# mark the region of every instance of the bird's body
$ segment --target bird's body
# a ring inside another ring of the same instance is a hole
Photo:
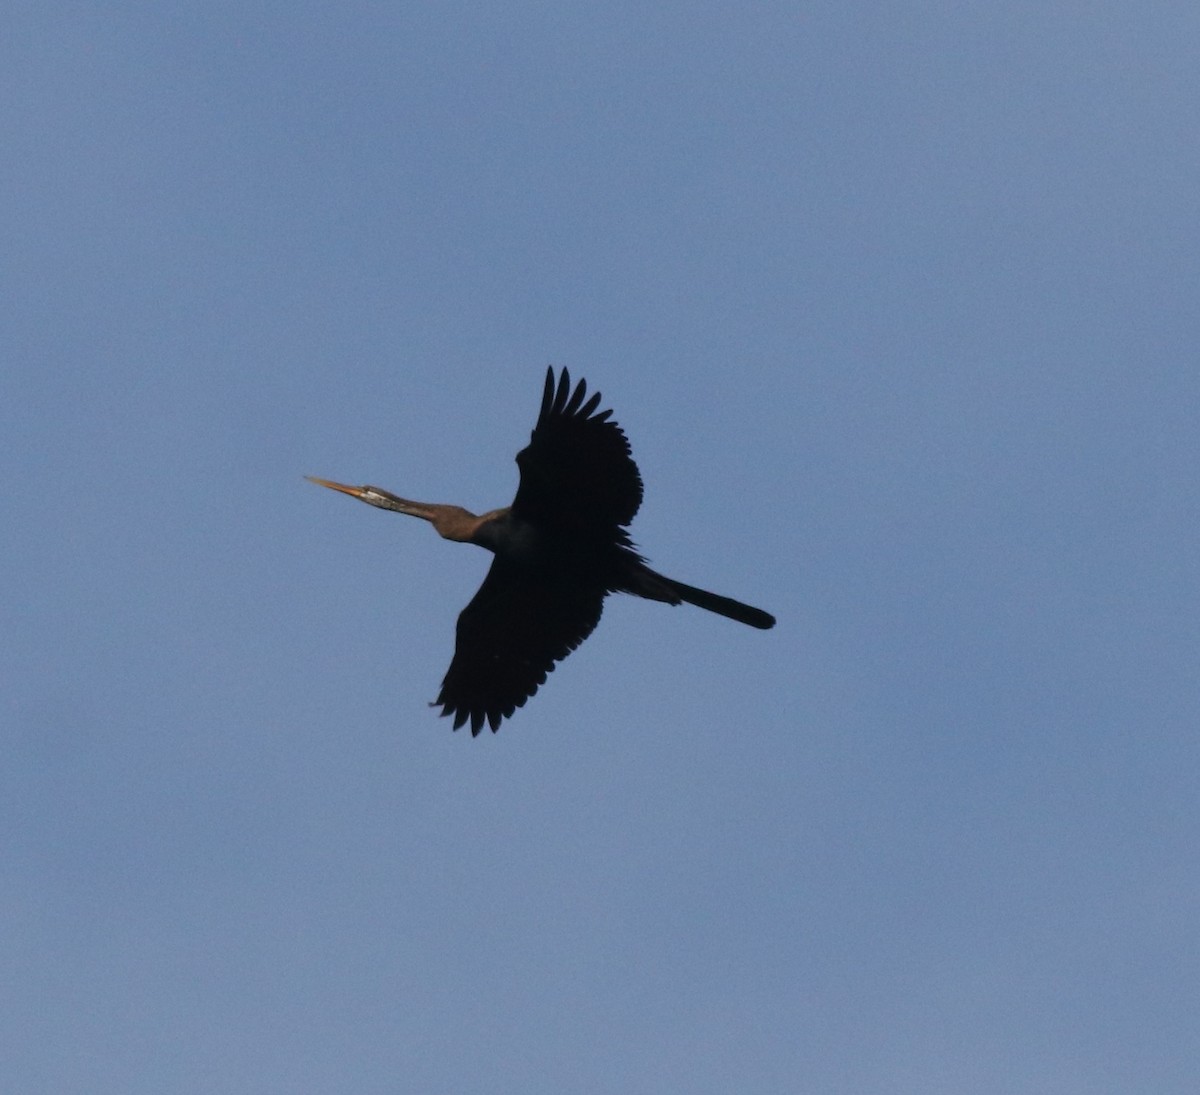
[[[550,671],[588,636],[598,623],[606,595],[618,591],[675,605],[685,601],[757,628],[771,628],[776,620],[763,611],[662,576],[649,568],[635,549],[626,528],[641,505],[642,482],[624,434],[607,410],[598,412],[599,392],[586,399],[586,383],[582,379],[573,390],[565,368],[556,384],[552,368],[547,373],[541,410],[528,446],[517,455],[521,481],[512,505],[477,516],[458,506],[412,502],[375,487],[352,487],[322,479],[312,480],[376,506],[429,520],[443,538],[485,547],[495,555],[486,579],[458,619],[455,653],[436,702],[459,728],[469,722],[474,736],[487,724],[494,731],[535,693]]]

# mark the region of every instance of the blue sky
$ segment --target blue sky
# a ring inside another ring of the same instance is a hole
[[[10,4],[0,55],[0,431],[6,455],[0,535],[0,833],[0,1088],[27,1093],[494,1092],[1193,1093],[1200,1084],[1199,560],[1199,13],[1189,4],[390,5],[346,4]],[[770,609],[780,625],[762,634],[699,611],[611,598],[599,630],[500,733],[471,740],[429,710],[452,650],[454,620],[487,569],[485,554],[304,483],[308,473],[483,510],[508,503],[550,362],[588,378],[628,431],[648,489],[633,536],[663,572]]]

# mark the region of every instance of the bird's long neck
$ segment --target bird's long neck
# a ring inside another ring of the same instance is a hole
[[[481,543],[478,537],[478,531],[481,525],[504,511],[496,511],[478,516],[461,507],[453,505],[421,502],[405,498],[375,486],[352,487],[330,481],[317,479],[317,483],[351,495],[373,506],[429,521],[443,538],[456,541]]]
[[[476,544],[494,551],[495,547],[490,525],[508,510],[491,511],[482,515],[476,515],[459,506],[440,504],[426,504],[422,507],[427,513],[413,513],[417,516],[423,516],[433,524],[435,530],[444,538],[453,541]]]
[[[476,515],[461,507],[444,504],[419,503],[390,496],[387,507],[430,521],[439,535],[448,540],[475,544],[513,561],[526,563],[544,557],[544,538],[534,525],[513,515],[511,507],[501,508]]]
[[[453,505],[421,502],[407,499],[375,486],[352,486],[310,476],[313,482],[349,495],[375,507],[416,517],[430,522],[443,538],[459,542],[473,543],[493,551],[504,551],[514,536],[510,511],[507,507],[476,515],[461,507]]]
[[[429,521],[440,536],[448,540],[478,545],[494,552],[502,550],[509,538],[508,528],[510,512],[507,508],[490,511],[481,515],[474,514],[462,507],[456,505],[414,502],[392,496],[390,500],[393,504],[388,507]]]
[[[401,498],[372,488],[383,497],[384,501],[375,501],[376,505],[429,521],[441,537],[457,542],[476,543],[486,547],[492,546],[487,542],[489,537],[481,532],[490,520],[507,511],[495,511],[481,515],[476,515],[462,507],[448,504],[424,503]]]

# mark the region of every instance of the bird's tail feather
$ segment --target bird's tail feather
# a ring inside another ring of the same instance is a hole
[[[675,604],[682,601],[756,628],[769,630],[777,621],[771,614],[733,599],[694,587],[662,575],[643,567],[643,575],[648,581],[633,591],[642,596]]]

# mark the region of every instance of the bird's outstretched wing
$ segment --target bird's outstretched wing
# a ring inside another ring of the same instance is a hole
[[[472,736],[478,735],[486,723],[495,732],[504,718],[509,717],[534,694],[558,661],[562,660],[590,634],[600,620],[605,590],[552,581],[511,564],[498,554],[477,594],[460,614],[457,625],[456,650],[436,703],[442,706],[442,715],[454,715],[454,730],[470,722]]]
[[[597,392],[587,398],[586,381],[580,380],[572,392],[569,372],[564,367],[556,384],[553,368],[547,370],[541,409],[528,446],[516,456],[521,481],[511,508],[515,515],[534,524],[575,534],[598,534],[609,538],[631,521],[641,505],[643,484],[626,436],[618,424],[611,420],[612,410],[597,411],[602,396]]]

